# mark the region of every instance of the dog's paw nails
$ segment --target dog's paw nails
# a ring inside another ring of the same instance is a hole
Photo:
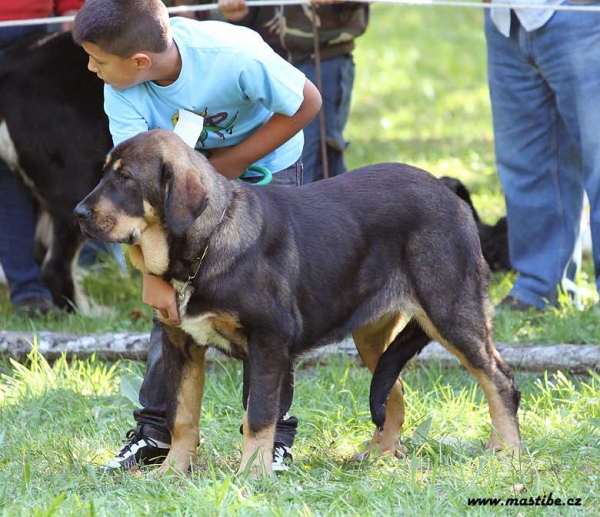
[[[406,457],[408,452],[408,450],[406,447],[402,446],[402,447],[397,449],[394,451],[393,452],[393,456],[397,459],[402,459]]]
[[[407,456],[409,451],[407,447],[403,444],[399,444],[394,451],[394,456],[399,459],[403,458]]]

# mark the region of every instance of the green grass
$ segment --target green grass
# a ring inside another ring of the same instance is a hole
[[[458,177],[470,187],[475,195],[474,200],[484,220],[494,221],[504,213],[504,204],[494,166],[493,137],[486,76],[485,41],[482,28],[482,12],[473,9],[423,8],[376,5],[373,9],[373,22],[365,39],[359,40],[355,58],[357,70],[350,124],[347,136],[351,143],[347,154],[350,167],[385,161],[404,161],[424,168],[438,176],[447,175]]]
[[[79,275],[87,297],[93,306],[93,315],[85,315],[80,312],[62,313],[59,317],[51,316],[30,319],[22,317],[15,313],[9,299],[7,285],[0,285],[0,330],[50,331],[81,334],[109,332],[148,332],[151,324],[152,310],[141,302],[141,274],[130,266],[128,268],[129,273],[124,275],[110,257],[85,270],[80,270]]]
[[[368,410],[369,373],[346,357],[336,357],[325,365],[299,369],[294,410],[301,423],[294,451],[295,459],[291,472],[257,482],[235,476],[240,456],[241,380],[240,364],[230,361],[215,364],[209,371],[202,417],[198,467],[190,479],[165,478],[157,480],[146,474],[102,476],[93,467],[109,459],[132,421],[133,404],[119,390],[120,383],[126,390],[142,372],[141,363],[125,362],[110,366],[94,358],[71,363],[61,359],[51,367],[41,357],[33,355],[27,365],[5,365],[0,391],[0,516],[98,515],[258,515],[362,515],[451,516],[495,514],[491,507],[468,507],[468,497],[541,497],[551,494],[556,498],[582,497],[582,507],[536,507],[501,509],[505,515],[600,515],[600,377],[596,374],[579,379],[558,374],[551,376],[517,375],[524,396],[520,415],[525,454],[518,460],[482,450],[490,430],[486,403],[475,383],[462,369],[410,368],[404,374],[406,398],[405,442],[410,452],[402,459],[383,458],[352,465],[348,459],[372,433]],[[523,493],[512,492],[517,485],[524,485]]]

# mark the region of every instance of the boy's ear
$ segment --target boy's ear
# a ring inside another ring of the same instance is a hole
[[[133,55],[131,58],[135,63],[136,68],[139,70],[145,70],[149,69],[152,64],[152,60],[148,54],[142,53],[141,52]]]

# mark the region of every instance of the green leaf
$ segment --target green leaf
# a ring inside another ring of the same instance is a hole
[[[432,419],[433,418],[429,417],[419,424],[415,430],[413,436],[413,441],[416,443],[423,443],[427,441],[429,433],[431,428],[432,423]]]
[[[120,387],[121,394],[131,401],[136,407],[141,407],[139,400],[139,393],[143,380],[141,377],[133,375],[126,375],[121,378]]]

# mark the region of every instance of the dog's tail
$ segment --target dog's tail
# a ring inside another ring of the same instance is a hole
[[[478,213],[475,208],[470,195],[469,191],[461,181],[455,178],[444,176],[439,178],[442,182],[460,198],[467,203],[471,210],[474,218],[477,223],[481,221]]]
[[[403,329],[380,357],[372,377],[370,389],[370,408],[372,420],[379,430],[383,429],[385,418],[387,401],[391,391],[402,370],[408,361],[422,350],[431,340],[420,326],[417,321],[413,319]]]

